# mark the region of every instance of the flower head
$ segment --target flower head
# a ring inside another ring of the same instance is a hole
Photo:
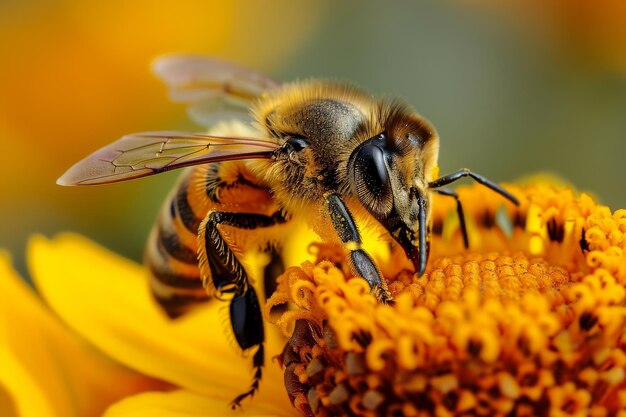
[[[402,268],[388,282],[396,303],[389,305],[379,304],[371,294],[365,281],[346,274],[341,253],[328,260],[328,249],[316,262],[288,269],[267,308],[290,301],[295,307],[275,320],[286,335],[294,330],[282,355],[286,388],[294,406],[305,415],[503,415],[613,415],[626,408],[626,308],[624,239],[626,211],[611,212],[585,195],[578,197],[570,190],[538,185],[509,188],[523,202],[519,208],[507,207],[479,186],[459,190],[472,229],[470,253],[462,250],[461,235],[447,224],[452,207],[435,202],[433,251],[427,273],[421,278]]]

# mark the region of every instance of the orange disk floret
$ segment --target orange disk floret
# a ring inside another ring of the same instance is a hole
[[[286,389],[295,407],[305,415],[329,416],[344,415],[374,416],[385,415],[445,416],[464,415],[506,416],[593,415],[615,415],[626,410],[626,299],[623,233],[626,229],[626,211],[611,212],[586,197],[548,187],[531,187],[512,191],[523,200],[520,208],[506,208],[513,229],[512,233],[493,232],[485,246],[470,247],[470,251],[432,257],[426,274],[420,278],[408,270],[387,278],[395,304],[378,304],[364,280],[346,273],[338,259],[290,268],[279,280],[279,290],[270,298],[267,308],[288,302],[293,306],[275,321],[285,334],[294,329],[280,359],[284,367]],[[476,197],[478,187],[460,191],[474,196],[468,215],[475,221],[477,234],[495,227],[488,218],[499,211],[495,199]],[[433,254],[439,241],[460,238],[455,233],[446,238],[442,232],[433,243]],[[435,218],[446,219],[447,213],[434,212]]]

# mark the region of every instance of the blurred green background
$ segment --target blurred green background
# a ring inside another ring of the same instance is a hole
[[[167,102],[164,88],[148,71],[152,57],[169,52],[205,53],[234,60],[282,80],[322,76],[351,80],[377,94],[401,95],[436,125],[442,138],[440,163],[442,174],[467,166],[497,181],[510,181],[538,172],[551,171],[614,208],[626,207],[623,160],[626,148],[626,2],[619,0],[586,1],[580,0],[513,0],[505,3],[487,0],[461,1],[402,1],[386,3],[371,1],[204,1],[182,0],[175,3],[142,1],[8,0],[0,1],[0,88],[0,139],[3,151],[0,245],[11,252],[19,269],[24,270],[24,245],[32,232],[52,235],[59,231],[74,230],[134,259],[141,259],[144,242],[160,204],[178,174],[170,173],[134,182],[91,188],[63,188],[55,185],[56,178],[75,161],[126,133],[146,130],[199,129],[187,120],[183,106]]]

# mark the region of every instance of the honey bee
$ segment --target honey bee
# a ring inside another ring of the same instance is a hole
[[[258,390],[264,364],[264,329],[259,299],[241,262],[241,252],[268,241],[280,242],[296,218],[308,222],[324,241],[341,244],[347,251],[354,274],[366,280],[377,299],[388,304],[392,300],[382,275],[372,258],[362,247],[362,238],[354,218],[365,217],[380,225],[404,252],[420,277],[424,273],[428,260],[432,193],[438,193],[455,198],[464,244],[469,244],[459,195],[443,187],[463,177],[470,177],[518,205],[517,199],[499,185],[467,169],[437,177],[439,138],[432,125],[400,100],[380,100],[349,84],[323,80],[312,80],[281,84],[253,70],[212,58],[193,56],[168,56],[155,61],[155,73],[166,82],[173,100],[187,103],[192,118],[209,127],[226,118],[253,122],[245,134],[194,134],[175,132],[150,132],[127,135],[78,162],[57,181],[62,185],[93,185],[126,181],[188,166],[163,207],[148,241],[145,261],[151,272],[151,289],[157,301],[172,318],[185,312],[189,306],[206,300],[209,295],[229,303],[230,321],[236,342],[242,350],[256,349],[252,357],[254,376],[250,388],[233,400],[234,407]]]

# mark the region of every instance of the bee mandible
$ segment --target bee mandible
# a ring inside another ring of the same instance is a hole
[[[400,100],[380,100],[349,84],[323,80],[312,80],[281,84],[259,73],[218,59],[197,56],[168,56],[155,61],[154,72],[168,85],[172,99],[188,104],[192,118],[206,126],[219,126],[219,120],[234,119],[250,123],[246,132],[221,134],[217,127],[207,133],[150,132],[127,135],[74,164],[57,182],[62,185],[97,185],[129,180],[189,166],[166,201],[149,238],[146,251],[146,263],[151,273],[150,285],[155,298],[172,318],[211,296],[229,303],[230,321],[236,342],[242,350],[255,349],[252,357],[254,376],[250,388],[233,400],[234,407],[258,390],[264,364],[264,329],[259,299],[241,260],[241,252],[269,241],[279,244],[296,218],[308,222],[324,241],[338,243],[348,251],[353,273],[365,279],[379,302],[392,302],[384,277],[370,255],[362,248],[362,239],[355,218],[366,217],[378,223],[402,249],[420,277],[424,272],[428,261],[432,193],[439,193],[455,199],[464,243],[469,246],[462,206],[455,192],[443,187],[465,176],[483,184],[517,205],[516,198],[497,184],[467,169],[437,177],[439,138],[432,125]]]

